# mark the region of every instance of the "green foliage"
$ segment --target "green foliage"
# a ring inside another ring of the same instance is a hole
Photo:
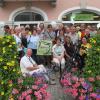
[[[3,36],[5,37],[0,37],[0,100],[3,100],[1,99],[6,100],[6,99],[8,100],[9,94],[11,93],[12,89],[14,86],[14,84],[13,84],[18,77],[19,77],[20,71],[18,66],[17,57],[17,50],[16,43],[13,37],[11,36]]]
[[[90,43],[92,46],[92,48],[88,50],[87,55],[86,61],[86,65],[84,69],[84,76],[85,78],[94,77],[95,78],[95,82],[93,84],[95,89],[96,88],[100,88],[100,34],[99,34],[94,37],[90,39]]]

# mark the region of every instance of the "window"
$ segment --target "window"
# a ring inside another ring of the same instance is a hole
[[[32,12],[23,12],[19,14],[15,17],[15,21],[44,21],[44,19],[40,14]]]
[[[78,11],[72,11],[72,12],[68,14],[68,13],[63,15],[62,17],[62,21],[100,21],[100,15],[97,14],[93,12],[86,11],[82,11],[76,10]]]

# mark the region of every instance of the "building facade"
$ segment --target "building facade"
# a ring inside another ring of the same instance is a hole
[[[37,24],[41,22],[45,22],[46,23],[54,21],[60,23],[58,22],[69,23],[100,23],[100,0],[0,0],[0,25],[2,26],[3,24],[16,25],[33,24]]]

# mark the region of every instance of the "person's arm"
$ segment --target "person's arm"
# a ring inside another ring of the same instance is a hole
[[[69,58],[70,58],[70,57],[66,51],[65,52],[65,56]]]
[[[22,60],[21,62],[26,69],[30,71],[32,71],[38,69],[38,65],[36,64],[30,65],[29,67],[29,63],[26,62],[28,61]]]
[[[32,66],[34,67],[30,66],[26,68],[28,69],[26,70],[32,71],[38,69],[38,67],[36,67]]]

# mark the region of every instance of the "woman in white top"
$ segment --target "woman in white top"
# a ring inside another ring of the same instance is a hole
[[[61,63],[61,68],[64,69],[65,65],[65,57],[64,59],[65,49],[64,47],[61,43],[61,39],[59,38],[57,38],[57,43],[53,46],[52,50],[53,54],[53,62],[57,64],[58,64],[59,67]]]

